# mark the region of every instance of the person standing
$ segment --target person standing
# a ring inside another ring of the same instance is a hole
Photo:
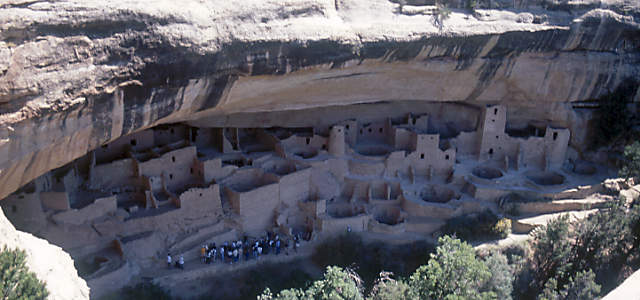
[[[179,261],[179,265],[180,269],[184,270],[184,260],[183,255],[180,255]]]
[[[172,260],[170,253],[168,253],[167,256],[167,264],[169,269],[171,268]]]

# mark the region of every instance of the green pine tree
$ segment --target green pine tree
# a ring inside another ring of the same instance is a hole
[[[0,299],[7,300],[31,300],[44,299],[49,295],[44,282],[38,280],[34,273],[29,271],[25,263],[25,252],[21,250],[10,250],[5,246],[0,253]]]

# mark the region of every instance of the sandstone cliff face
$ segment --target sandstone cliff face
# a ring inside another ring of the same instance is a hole
[[[572,129],[572,145],[579,149],[586,135],[587,114],[574,111],[570,102],[593,99],[613,89],[628,77],[637,81],[640,67],[640,29],[637,2],[612,1],[576,12],[536,11],[547,15],[547,24],[525,23],[517,14],[503,11],[481,11],[474,17],[456,10],[441,29],[433,24],[433,15],[398,15],[396,4],[385,0],[244,1],[240,4],[224,1],[146,1],[134,4],[128,1],[34,1],[10,0],[0,6],[0,199],[49,170],[59,167],[119,136],[162,123],[189,122],[202,126],[273,126],[302,125],[315,108],[393,101],[454,102],[475,105],[498,103],[509,104],[517,118],[549,120]]]
[[[5,216],[0,208],[0,248],[6,246],[11,249],[19,248],[23,250],[27,253],[27,265],[29,269],[35,273],[38,278],[46,283],[49,294],[49,299],[89,299],[89,289],[86,283],[78,275],[71,257],[59,247],[49,244],[47,241],[37,238],[30,234],[17,231]]]

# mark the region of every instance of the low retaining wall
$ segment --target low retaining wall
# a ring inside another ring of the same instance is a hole
[[[115,213],[117,209],[117,199],[115,195],[110,197],[96,199],[93,203],[81,209],[73,209],[56,214],[52,216],[53,220],[58,224],[67,224],[80,225],[110,213]]]
[[[338,234],[346,232],[350,228],[352,232],[363,232],[368,229],[368,225],[370,218],[368,215],[358,215],[358,216],[339,218],[334,218],[327,216],[324,217],[319,220],[319,227],[323,233],[334,234]]]

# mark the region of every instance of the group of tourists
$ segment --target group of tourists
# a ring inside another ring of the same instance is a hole
[[[233,264],[242,260],[247,261],[251,259],[259,260],[261,256],[271,254],[279,255],[282,251],[287,256],[291,247],[295,253],[300,246],[300,237],[298,234],[294,235],[291,242],[287,239],[283,240],[277,235],[267,231],[266,236],[250,240],[246,235],[242,240],[232,241],[226,241],[219,247],[214,243],[202,245],[200,249],[200,259],[203,264],[209,264],[217,262]],[[175,263],[174,268],[184,269],[184,259],[181,254],[179,258]],[[169,252],[167,255],[167,264],[170,269],[172,266],[172,258]]]
[[[185,269],[184,268],[184,259],[183,255],[180,255],[179,259],[176,261],[175,262],[175,268]],[[170,253],[168,253],[167,256],[167,262],[168,268],[171,268],[172,266],[172,257]]]
[[[200,250],[200,254],[202,263],[209,264],[218,260],[222,263],[228,263],[230,264],[237,263],[243,258],[245,262],[251,259],[260,259],[261,256],[273,253],[277,255],[284,251],[285,255],[289,255],[289,248],[291,245],[296,253],[300,243],[300,239],[298,235],[293,237],[293,243],[289,244],[289,241],[280,239],[279,235],[267,232],[266,236],[258,239],[250,240],[246,235],[242,240],[226,242],[218,248],[215,242],[208,245],[203,245]]]

